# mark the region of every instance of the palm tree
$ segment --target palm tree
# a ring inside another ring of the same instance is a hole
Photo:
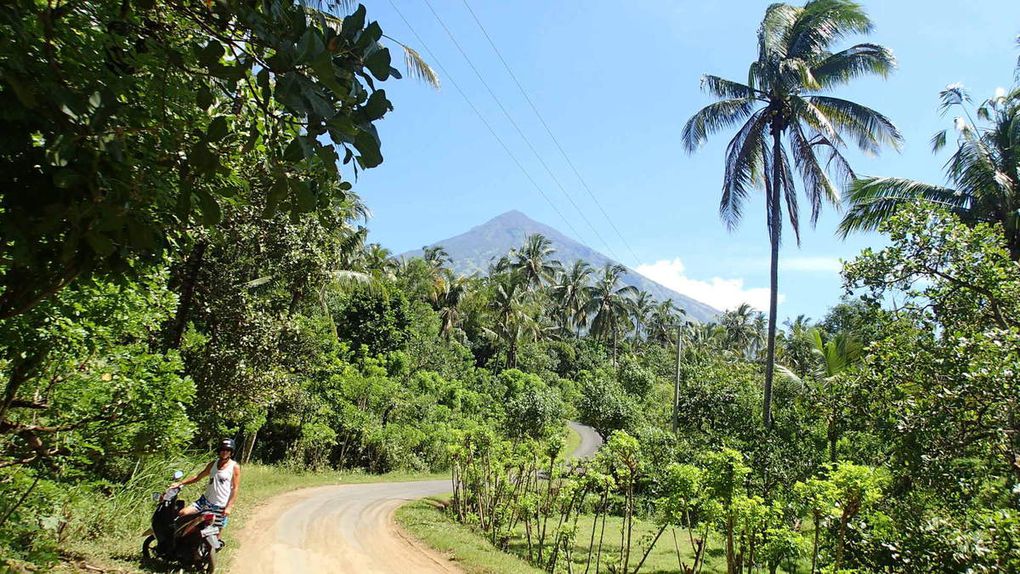
[[[887,75],[896,63],[890,50],[875,44],[859,44],[834,53],[829,50],[834,43],[850,34],[863,34],[872,31],[872,23],[859,5],[848,0],[813,0],[800,7],[777,3],[768,7],[758,33],[758,58],[750,65],[747,84],[708,75],[702,77],[702,87],[720,100],[699,110],[685,125],[682,136],[686,150],[691,153],[705,143],[709,134],[743,123],[727,147],[720,211],[723,221],[731,229],[738,225],[750,190],[764,188],[771,254],[770,277],[770,299],[763,409],[766,428],[771,426],[771,399],[774,364],[778,283],[778,258],[782,227],[782,204],[786,202],[788,219],[799,243],[799,209],[794,179],[799,178],[810,207],[810,221],[814,225],[824,203],[838,204],[839,193],[829,174],[844,185],[853,173],[842,152],[848,138],[866,153],[877,153],[883,144],[898,146],[902,136],[888,118],[869,108],[851,101],[820,94],[865,74]]]
[[[517,367],[517,352],[521,338],[527,331],[531,330],[530,315],[524,305],[524,292],[520,278],[515,272],[489,276],[494,288],[489,304],[493,317],[491,333],[504,342],[506,351],[506,368],[511,369]]]
[[[634,340],[635,344],[640,342],[642,335],[647,328],[647,323],[656,304],[654,297],[649,293],[640,289],[636,294],[633,300],[630,308],[634,333]]]
[[[427,263],[437,277],[444,267],[453,261],[447,251],[441,246],[423,246],[423,258]]]
[[[550,240],[541,234],[533,234],[526,237],[523,247],[510,251],[510,267],[520,273],[526,289],[538,289],[546,282],[551,281],[560,267],[559,262],[549,259],[555,252]]]
[[[867,177],[854,181],[848,198],[849,208],[838,230],[844,236],[857,230],[873,230],[904,204],[925,201],[948,208],[968,224],[987,222],[1001,224],[1005,234],[1007,247],[1013,260],[1020,260],[1020,137],[1020,130],[1015,128],[1020,122],[1020,88],[985,101],[977,108],[976,116],[987,125],[978,126],[966,105],[971,101],[969,95],[960,85],[951,85],[940,93],[942,112],[959,107],[964,115],[955,119],[955,128],[958,132],[957,148],[944,167],[951,187],[943,187],[900,178]],[[943,130],[932,137],[933,151],[940,151],[946,145],[947,131]]]
[[[815,397],[815,401],[826,412],[827,432],[827,440],[829,444],[829,457],[831,462],[837,462],[837,447],[841,424],[841,414],[843,398],[841,393],[839,375],[861,359],[864,346],[853,336],[847,333],[839,333],[827,339],[821,329],[814,328],[803,334],[810,346],[813,359],[806,373],[809,380],[815,382],[811,389]],[[782,368],[782,373],[792,380],[804,383],[803,379],[788,369]]]
[[[614,365],[615,363],[620,331],[628,316],[628,308],[630,304],[630,298],[637,294],[637,289],[633,286],[619,286],[620,280],[627,269],[621,265],[608,263],[602,268],[602,275],[589,290],[589,301],[584,310],[591,318],[590,333],[598,340],[612,343]]]
[[[664,345],[673,343],[678,326],[685,324],[686,310],[676,307],[673,299],[667,299],[657,304],[652,310],[648,326],[648,339]]]
[[[579,339],[581,329],[587,324],[587,317],[584,311],[589,293],[588,289],[593,269],[588,263],[582,260],[576,260],[570,268],[559,274],[559,278],[553,288],[553,297],[556,303],[556,315],[563,329],[573,331]]]
[[[435,284],[431,296],[433,307],[439,313],[441,329],[440,333],[448,342],[457,330],[462,320],[460,309],[460,304],[467,291],[467,279],[462,276],[455,277],[450,270],[444,269],[443,278]]]
[[[737,308],[724,312],[719,321],[723,346],[728,349],[749,359],[753,359],[760,345],[761,337],[761,313],[757,311],[747,303],[742,303]]]
[[[398,261],[392,257],[392,252],[378,243],[371,243],[366,246],[363,256],[366,269],[370,272],[384,276],[393,276],[398,268]]]

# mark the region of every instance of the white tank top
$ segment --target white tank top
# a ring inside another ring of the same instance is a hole
[[[210,504],[221,507],[225,507],[229,500],[232,489],[232,484],[234,471],[235,461],[231,459],[227,463],[222,469],[218,468],[218,461],[214,461],[209,476],[209,482],[205,491],[204,496]]]

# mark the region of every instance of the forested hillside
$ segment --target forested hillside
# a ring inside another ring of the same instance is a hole
[[[588,246],[574,240],[552,227],[535,221],[518,211],[511,211],[502,214],[457,236],[434,242],[422,249],[401,254],[400,258],[421,257],[427,248],[441,248],[450,256],[452,270],[459,275],[486,274],[490,265],[524,242],[528,236],[537,234],[546,237],[556,251],[556,258],[567,267],[580,260],[596,267],[618,264],[618,262]],[[667,288],[627,268],[620,282],[646,292],[659,301],[672,300],[676,307],[684,311],[688,319],[703,322],[715,321],[720,311],[706,304]]]
[[[727,152],[721,215],[734,226],[752,191],[765,190],[769,241],[776,256],[784,215],[797,228],[796,194],[806,192],[812,217],[846,185],[844,232],[879,230],[886,247],[866,250],[842,269],[847,295],[819,319],[776,317],[775,300],[767,315],[744,304],[704,323],[693,322],[673,302],[624,283],[624,266],[563,258],[548,237],[532,233],[487,264],[484,275],[459,274],[441,246],[400,261],[382,245],[367,243],[366,210],[353,185],[357,172],[383,167],[381,118],[399,109],[382,88],[405,74],[434,81],[430,67],[357,7],[272,1],[16,1],[0,7],[0,559],[0,569],[47,569],[75,558],[71,546],[103,537],[128,513],[148,513],[141,502],[179,460],[202,459],[223,436],[238,440],[237,459],[282,469],[450,472],[453,494],[445,513],[481,533],[496,549],[515,552],[546,571],[638,572],[659,536],[678,535],[675,567],[684,572],[1020,572],[1020,137],[1020,89],[1013,88],[975,105],[961,88],[949,86],[940,98],[960,119],[934,142],[952,153],[945,186],[855,173],[841,154],[848,144],[870,151],[899,144],[900,134],[886,117],[852,102],[820,95],[862,75],[889,73],[892,53],[877,44],[840,45],[872,28],[861,6],[844,0],[812,0],[803,6],[773,5],[766,10],[748,85],[707,75],[702,85],[718,99],[676,129],[691,152],[718,130],[738,133]],[[594,460],[565,464],[560,457],[568,419],[592,425],[607,443]],[[401,50],[408,58],[403,72],[392,65]]]

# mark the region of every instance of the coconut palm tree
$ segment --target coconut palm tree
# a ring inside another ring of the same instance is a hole
[[[526,237],[524,245],[520,248],[510,251],[510,267],[520,273],[525,287],[529,289],[539,289],[544,283],[552,281],[561,266],[559,262],[550,259],[555,252],[551,240],[540,234],[533,234]]]
[[[962,115],[955,118],[954,126],[958,133],[956,150],[945,165],[946,176],[952,187],[937,186],[902,178],[868,177],[853,182],[848,199],[849,208],[838,230],[844,237],[855,230],[874,230],[903,204],[925,201],[948,208],[968,224],[987,222],[1001,224],[1012,260],[1020,260],[1020,128],[1020,88],[998,94],[980,105],[975,116],[984,123],[978,125],[967,107],[971,100],[969,95],[960,85],[950,85],[940,93],[942,112],[960,108]],[[932,137],[933,151],[938,152],[947,144],[947,129]]]
[[[647,329],[647,324],[653,310],[657,303],[651,294],[642,290],[638,290],[631,304],[630,310],[634,336],[634,344],[639,343],[644,333]]]
[[[719,320],[721,331],[722,343],[725,348],[743,356],[748,359],[753,359],[756,355],[761,343],[762,336],[761,313],[757,311],[747,303],[743,303],[736,308],[723,313]]]
[[[468,279],[462,276],[454,276],[452,271],[444,268],[442,279],[435,284],[431,296],[432,307],[439,313],[440,323],[440,333],[448,342],[457,330],[462,320],[462,315],[460,309],[460,304],[467,291]]]
[[[676,307],[672,299],[667,299],[655,305],[651,312],[648,324],[648,340],[654,341],[664,345],[674,343],[678,326],[686,324],[686,310]]]
[[[492,326],[491,333],[505,344],[506,358],[505,368],[515,368],[517,364],[517,352],[522,337],[529,328],[529,314],[525,308],[523,283],[517,273],[505,273],[491,276],[490,280],[493,286],[493,292],[489,302],[489,308],[492,315]]]
[[[444,247],[438,245],[436,246],[423,246],[423,259],[428,263],[434,274],[438,276],[441,269],[450,264],[452,260],[449,254]]]
[[[577,259],[569,269],[561,272],[552,290],[552,294],[556,305],[555,314],[563,330],[574,332],[579,339],[581,329],[587,325],[587,317],[584,311],[589,293],[588,289],[593,270],[589,263]]]
[[[613,359],[615,363],[620,333],[627,321],[630,302],[631,298],[635,296],[638,290],[633,286],[620,286],[620,281],[627,269],[621,265],[608,263],[603,267],[601,276],[589,290],[589,300],[584,310],[591,318],[590,333],[599,341],[611,343],[613,352]]]
[[[810,346],[812,359],[806,374],[806,378],[802,378],[785,367],[781,368],[782,373],[790,379],[807,385],[815,396],[815,401],[826,414],[827,428],[827,440],[829,444],[829,457],[831,462],[837,462],[837,446],[843,419],[841,415],[844,408],[844,394],[840,386],[840,375],[860,360],[863,353],[863,346],[858,339],[848,333],[839,333],[832,337],[827,337],[821,329],[813,328],[803,334]]]
[[[815,223],[824,203],[839,204],[838,185],[847,183],[853,172],[842,154],[847,139],[867,153],[877,153],[883,145],[899,146],[901,135],[888,118],[864,105],[823,94],[862,75],[875,74],[885,77],[896,65],[892,53],[880,45],[865,43],[832,53],[833,44],[851,34],[866,34],[872,30],[872,23],[859,5],[848,0],[811,0],[801,7],[775,3],[768,7],[758,33],[758,58],[750,65],[746,84],[708,75],[702,77],[702,87],[720,100],[699,110],[684,126],[682,137],[685,149],[691,153],[703,145],[711,133],[741,125],[727,147],[720,211],[724,223],[731,229],[738,225],[751,189],[764,189],[770,248],[770,299],[763,409],[766,427],[771,427],[771,400],[774,363],[778,282],[778,258],[782,229],[782,204],[786,204],[787,216],[798,243],[800,216],[795,180],[800,179],[809,207],[811,224]]]

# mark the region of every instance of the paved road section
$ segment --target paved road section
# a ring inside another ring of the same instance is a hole
[[[591,427],[575,422],[570,422],[569,426],[581,436],[581,442],[577,449],[571,454],[571,458],[588,458],[592,457],[603,442],[601,436]]]
[[[404,534],[393,520],[394,510],[406,502],[452,491],[448,480],[432,481],[338,485],[303,489],[277,496],[261,507],[238,533],[238,548],[229,570],[236,574],[282,573],[437,574],[462,572],[452,562]],[[571,457],[578,458],[590,457],[601,443],[600,437],[589,427],[571,423],[571,427],[581,435],[581,444]]]

